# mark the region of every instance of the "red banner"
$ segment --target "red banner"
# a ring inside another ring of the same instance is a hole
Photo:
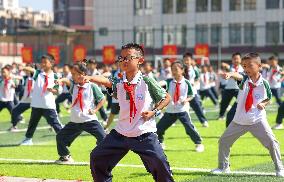
[[[163,48],[163,55],[177,55],[177,46],[175,45],[164,45]],[[174,62],[176,59],[175,58],[171,58],[171,62]]]
[[[115,63],[116,55],[116,50],[114,45],[110,45],[106,46],[103,46],[103,50],[101,51],[103,51],[102,56],[103,54],[103,63],[106,64],[111,64]]]
[[[22,47],[21,51],[22,59],[24,63],[32,63],[33,61],[33,56],[32,47]]]
[[[74,47],[73,52],[73,60],[74,62],[79,61],[85,59],[87,54],[87,50],[85,46],[81,45],[78,45]]]
[[[55,64],[59,64],[60,60],[60,48],[57,46],[48,46],[47,51],[48,53],[54,56],[55,60]]]
[[[209,48],[208,44],[196,44],[195,47],[195,55],[198,56],[209,57]],[[208,59],[204,59],[204,57],[202,62],[201,58],[197,58],[197,60],[196,58],[197,64],[209,64],[209,60]]]

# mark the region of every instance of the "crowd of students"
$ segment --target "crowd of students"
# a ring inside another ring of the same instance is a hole
[[[216,109],[220,108],[217,120],[226,120],[227,128],[219,141],[218,169],[212,170],[213,173],[225,173],[230,171],[229,154],[231,145],[241,136],[247,132],[251,132],[268,150],[274,162],[277,176],[284,177],[284,170],[281,160],[280,147],[267,121],[265,108],[273,96],[279,106],[275,125],[272,129],[283,129],[282,123],[284,116],[284,104],[281,100],[281,87],[283,87],[284,73],[278,63],[277,57],[272,56],[264,64],[257,53],[249,53],[242,57],[240,53],[232,53],[232,64],[222,63],[220,70],[214,71],[213,65],[197,65],[192,54],[188,52],[183,55],[183,60],[164,59],[162,69],[153,68],[151,63],[144,60],[144,52],[142,47],[136,44],[131,43],[123,46],[119,57],[114,65],[103,65],[99,71],[96,60],[85,60],[79,61],[73,65],[64,65],[61,69],[54,64],[54,56],[47,54],[42,56],[40,65],[6,65],[1,69],[0,92],[0,111],[6,107],[11,115],[11,126],[8,131],[17,132],[17,124],[24,121],[22,114],[31,107],[31,114],[26,133],[21,145],[33,145],[32,139],[42,115],[56,133],[56,141],[59,158],[55,163],[70,163],[74,161],[68,149],[74,140],[85,130],[97,139],[97,145],[90,155],[90,163],[91,173],[95,181],[110,181],[112,177],[111,171],[119,161],[130,150],[139,155],[146,168],[153,176],[156,181],[174,181],[170,167],[163,150],[166,146],[163,136],[168,128],[174,125],[177,119],[181,122],[185,129],[186,133],[195,145],[196,152],[202,152],[206,149],[202,142],[202,137],[198,132],[192,121],[189,112],[192,108],[203,127],[210,127],[205,115],[206,110],[201,101],[207,97],[211,100]],[[61,109],[63,105],[70,114],[70,121],[63,126],[60,121]],[[118,120],[112,130],[111,126],[117,114]],[[230,102],[236,96],[236,102],[229,108]],[[96,116],[99,112],[101,120]]]

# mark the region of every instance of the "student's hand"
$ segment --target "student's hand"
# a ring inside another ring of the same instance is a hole
[[[141,115],[145,122],[147,121],[155,115],[155,112],[153,111],[145,111],[144,113],[143,111]]]
[[[62,79],[58,79],[53,82],[57,85],[63,85]]]
[[[220,75],[222,76],[222,78],[226,80],[228,80],[230,77],[230,73],[224,73]]]
[[[89,114],[91,115],[95,115],[97,111],[97,109],[89,109]]]
[[[58,92],[58,90],[51,88],[47,88],[47,91],[52,92],[50,93],[57,94]]]
[[[261,110],[265,109],[265,104],[263,103],[259,103],[258,105],[257,103],[257,107],[260,111]]]
[[[84,76],[83,79],[84,84],[85,83],[90,81],[91,79],[91,77],[89,76]]]

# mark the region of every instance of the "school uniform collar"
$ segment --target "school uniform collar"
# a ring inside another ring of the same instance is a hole
[[[43,71],[45,70],[41,70],[41,74],[45,76],[46,75],[48,75],[48,77],[53,74],[55,73],[52,71],[48,74],[45,72]]]
[[[185,78],[183,76],[182,79],[178,82],[173,78],[173,82],[175,83],[180,83],[184,82]]]
[[[248,82],[249,82],[256,86],[259,86],[263,84],[263,78],[261,74],[260,75],[260,76],[256,83],[253,83],[253,82],[249,76]]]
[[[130,83],[131,84],[136,84],[140,82],[142,78],[142,74],[141,71],[138,71],[137,73]],[[127,82],[128,84],[128,81],[126,77],[126,75],[124,72],[123,77],[123,82]]]
[[[80,87],[86,89],[90,83],[91,82],[87,82],[85,83],[83,84],[85,85],[76,84],[77,87]]]

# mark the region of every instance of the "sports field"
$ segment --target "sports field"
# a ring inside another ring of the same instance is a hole
[[[201,153],[196,153],[194,144],[186,135],[183,127],[179,122],[168,130],[165,137],[165,143],[167,148],[165,152],[167,156],[174,173],[174,179],[181,182],[186,181],[241,181],[248,181],[252,182],[257,181],[284,181],[284,179],[274,177],[274,168],[271,159],[267,150],[250,134],[245,135],[235,143],[231,151],[231,171],[242,171],[238,173],[217,176],[210,174],[209,170],[217,167],[218,140],[225,128],[225,122],[216,120],[218,114],[218,110],[206,100],[205,107],[207,111],[206,114],[209,120],[210,128],[205,128],[201,127],[194,114],[191,115],[196,127],[201,134],[205,148],[205,152]],[[34,146],[18,146],[19,142],[23,139],[25,132],[12,133],[6,132],[10,125],[10,116],[6,110],[0,113],[0,176],[16,176],[36,178],[63,179],[90,181],[92,180],[88,164],[90,151],[96,146],[96,139],[85,133],[75,140],[70,149],[73,159],[77,162],[82,162],[75,165],[57,165],[51,162],[58,159],[55,138],[55,133],[48,129],[46,121],[42,119],[39,125],[40,130],[37,130],[33,139]],[[117,182],[140,182],[153,181],[151,175],[147,173],[141,162],[139,157],[130,151],[119,163],[120,165],[113,169],[113,181]],[[275,120],[277,109],[276,105],[272,104],[267,109],[269,122],[272,126]],[[274,130],[276,137],[280,143],[282,154],[284,150],[284,130]],[[19,124],[19,128],[27,128],[30,111],[24,114],[26,124]],[[64,111],[61,119],[62,123],[67,123],[69,119],[69,114]]]

